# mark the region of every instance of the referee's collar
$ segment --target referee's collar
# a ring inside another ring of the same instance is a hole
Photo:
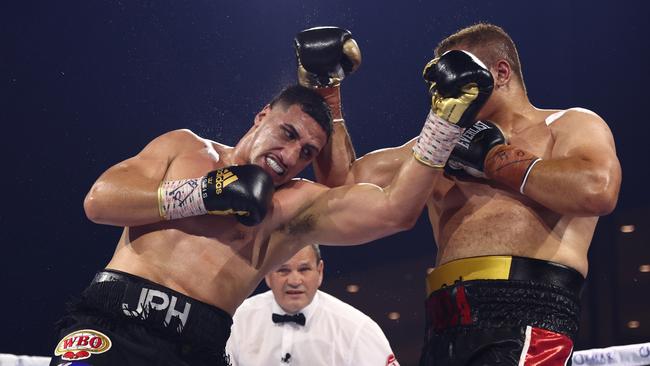
[[[320,301],[319,296],[320,298],[320,290],[317,290],[310,304],[305,307],[297,312],[295,313],[302,313],[305,317],[307,325],[311,317],[317,309]],[[272,313],[294,315],[288,313],[282,309],[275,299],[275,297],[271,294],[272,300],[273,298],[272,305]]]

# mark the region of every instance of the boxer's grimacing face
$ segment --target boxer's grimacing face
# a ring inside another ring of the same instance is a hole
[[[266,283],[272,291],[276,301],[284,311],[291,314],[295,314],[310,304],[322,282],[324,265],[321,259],[317,264],[316,254],[311,246],[307,246],[294,255],[293,257],[265,277]]]
[[[326,143],[327,139],[326,133],[318,123],[301,109],[299,105],[292,105],[286,108],[280,104],[273,107],[267,106],[255,117],[255,127],[254,143],[250,152],[250,162],[263,168],[273,179],[274,184],[278,186],[292,179],[311,163]]]

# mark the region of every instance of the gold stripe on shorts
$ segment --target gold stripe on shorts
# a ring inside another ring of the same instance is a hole
[[[427,277],[427,296],[446,285],[451,286],[458,280],[468,281],[472,280],[487,279],[505,280],[509,278],[510,271],[512,260],[512,256],[484,256],[480,257],[474,257],[455,260],[444,264],[435,268]]]

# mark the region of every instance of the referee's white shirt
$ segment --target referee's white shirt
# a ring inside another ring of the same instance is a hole
[[[300,312],[306,316],[306,324],[302,326],[292,322],[284,323],[272,323],[272,313],[286,314],[275,301],[271,290],[247,299],[236,311],[233,318],[232,332],[226,347],[233,366],[394,366],[398,366],[388,341],[379,326],[369,317],[353,307],[330,295],[318,290],[312,302]]]

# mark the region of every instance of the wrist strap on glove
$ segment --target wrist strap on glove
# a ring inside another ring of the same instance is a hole
[[[172,220],[185,217],[202,215],[207,213],[202,197],[201,188],[201,182],[204,177],[197,178],[162,182],[158,189],[158,204],[160,217],[166,220]]]
[[[413,148],[413,152],[415,159],[424,164],[436,168],[443,168],[449,157],[457,141],[459,140],[462,133],[462,129],[456,125],[448,122],[438,116],[432,109],[428,115],[423,128],[416,143]]]

